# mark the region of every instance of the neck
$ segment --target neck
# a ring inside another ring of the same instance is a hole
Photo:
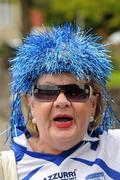
[[[62,150],[59,150],[50,146],[51,145],[47,145],[41,142],[40,143],[39,137],[32,137],[28,139],[28,142],[33,152],[37,152],[49,154],[54,154],[55,155],[59,154],[63,152]]]

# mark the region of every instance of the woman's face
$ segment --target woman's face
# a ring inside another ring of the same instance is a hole
[[[60,92],[60,93],[54,101],[48,102],[42,102],[37,99],[32,95],[30,98],[30,103],[32,115],[35,120],[35,123],[37,126],[39,134],[39,138],[38,138],[40,146],[43,147],[43,151],[48,152],[50,148],[50,152],[54,153],[57,152],[59,153],[72,147],[78,143],[82,140],[87,129],[89,124],[90,118],[92,116],[94,116],[96,107],[96,101],[97,101],[96,97],[92,95],[90,99],[89,99],[85,102],[75,102],[69,101],[63,92]],[[74,84],[78,85],[81,84],[85,84],[86,82],[82,80],[78,81],[74,76],[68,73],[62,73],[64,74],[56,75],[44,75],[40,77],[37,83],[37,85],[61,85]]]

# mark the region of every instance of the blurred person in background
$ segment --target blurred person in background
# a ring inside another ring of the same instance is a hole
[[[83,32],[79,27],[75,28],[71,25],[67,25],[55,27],[48,30],[46,28],[43,32],[31,33],[25,40],[22,45],[18,48],[17,55],[12,61],[11,74],[12,72],[12,79],[11,86],[13,98],[12,102],[11,125],[11,150],[6,152],[1,152],[0,174],[3,179],[11,178],[11,180],[17,179],[22,180],[47,180],[51,179],[68,180],[74,179],[78,180],[103,179],[120,179],[120,129],[110,129],[117,121],[112,110],[110,103],[111,100],[107,91],[106,84],[112,70],[112,63],[107,50],[106,46],[99,42],[99,37]],[[23,106],[23,102],[27,107]]]

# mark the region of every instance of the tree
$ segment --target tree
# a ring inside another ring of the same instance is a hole
[[[29,32],[31,28],[30,17],[30,9],[33,5],[34,4],[32,0],[19,0],[21,6],[22,14],[21,12],[22,16],[22,33],[24,37],[28,32]]]
[[[92,27],[97,30],[97,31],[101,33],[105,32],[106,36],[107,35],[113,31],[117,30],[120,25],[120,1],[118,0],[99,0],[101,1],[93,0],[65,0],[67,1],[61,0],[18,0],[20,2],[22,11],[23,33],[24,35],[28,32],[31,27],[29,15],[30,9],[32,7],[34,7],[40,10],[44,14],[45,18],[46,19],[44,24],[51,25],[59,24],[63,24],[65,22],[71,22],[75,24],[80,24],[85,25],[88,30],[91,26]],[[13,0],[16,1],[18,1],[17,0]]]

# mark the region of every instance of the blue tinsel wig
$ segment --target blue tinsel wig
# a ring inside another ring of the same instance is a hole
[[[106,103],[106,107],[103,120],[102,128],[106,130],[108,129],[112,122],[112,118],[111,116],[112,112],[106,87],[106,83],[111,73],[112,67],[111,61],[108,55],[107,56],[107,51],[106,46],[98,42],[100,38],[87,33],[85,34],[79,27],[75,28],[70,25],[65,25],[60,27],[54,27],[48,30],[44,29],[44,32],[31,33],[25,40],[23,44],[19,48],[17,52],[17,56],[12,61],[12,65],[11,69],[12,73],[12,89],[13,97],[11,121],[13,129],[16,127],[24,127],[24,118],[21,109],[21,95],[30,92],[35,80],[42,74],[53,74],[65,72],[69,72],[76,76],[79,79],[85,80],[89,78],[95,81],[101,88],[104,100]]]

